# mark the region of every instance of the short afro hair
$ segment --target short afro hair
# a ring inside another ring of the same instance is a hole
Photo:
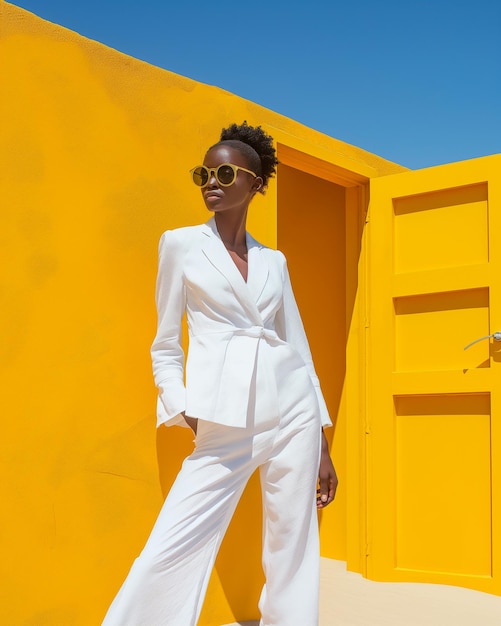
[[[246,121],[239,125],[235,123],[221,130],[220,140],[216,145],[224,143],[241,152],[249,160],[249,165],[263,180],[263,186],[260,191],[264,194],[270,177],[276,174],[276,167],[278,163],[276,156],[276,151],[273,145],[273,138],[259,126],[255,127],[248,125]]]

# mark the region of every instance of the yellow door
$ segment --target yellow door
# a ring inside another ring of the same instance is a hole
[[[368,226],[367,421],[367,576],[377,580],[418,581],[458,585],[501,595],[501,340],[501,335],[478,341],[465,350],[469,343],[501,330],[501,154],[489,157],[371,180]]]

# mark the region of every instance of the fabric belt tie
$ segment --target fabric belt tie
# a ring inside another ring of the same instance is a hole
[[[237,424],[242,427],[246,427],[249,403],[252,398],[259,344],[262,339],[275,344],[286,344],[278,336],[276,332],[260,326],[253,326],[248,328],[243,328],[221,331],[221,333],[233,333],[227,345],[219,383],[219,387],[215,410],[219,423]],[[270,404],[270,411],[273,404],[273,400]]]

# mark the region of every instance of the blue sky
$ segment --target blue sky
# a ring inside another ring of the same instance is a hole
[[[34,0],[14,0],[13,4],[137,58],[204,83],[214,85],[248,99],[334,137],[414,169],[501,152],[501,0],[361,0],[299,1],[291,0],[204,2],[197,0]]]

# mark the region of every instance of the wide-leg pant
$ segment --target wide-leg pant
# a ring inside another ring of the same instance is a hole
[[[126,580],[108,611],[102,626],[196,626],[217,552],[238,501],[251,474],[259,467],[263,502],[263,565],[266,581],[260,598],[261,626],[318,626],[319,560],[318,525],[315,505],[321,436],[315,394],[303,366],[287,371],[287,386],[280,385],[280,413],[274,421],[245,428],[235,428],[199,421],[195,450],[186,459],[161,511],[144,549],[133,565]]]

